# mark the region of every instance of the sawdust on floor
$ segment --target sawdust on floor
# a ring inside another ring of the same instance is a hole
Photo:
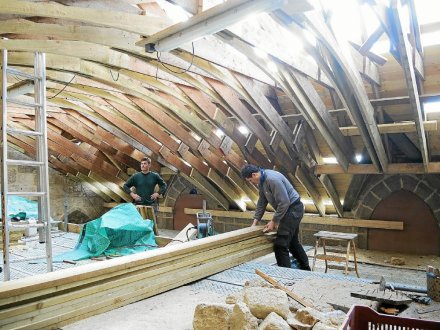
[[[423,256],[393,252],[378,251],[361,249],[356,248],[356,253],[357,259],[359,263],[363,263],[397,268],[406,269],[421,270],[426,271],[428,265],[438,268],[440,268],[440,256],[431,255]],[[392,257],[397,257],[402,258],[406,261],[404,265],[392,265],[390,261]],[[314,249],[312,249],[307,252],[308,257],[313,257],[314,253]],[[318,253],[322,253],[321,247],[318,251]],[[353,260],[352,255],[349,260]]]

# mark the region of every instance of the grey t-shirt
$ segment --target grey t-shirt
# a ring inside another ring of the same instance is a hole
[[[300,197],[298,193],[287,179],[282,173],[272,170],[264,170],[264,177],[262,185],[259,183],[259,197],[254,218],[260,221],[266,209],[267,204],[270,203],[275,210],[273,220],[278,224],[287,211],[290,205]]]

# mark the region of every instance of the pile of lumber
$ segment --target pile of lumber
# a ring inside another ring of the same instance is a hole
[[[0,329],[34,329],[55,328],[132,303],[205,277],[271,252],[272,244],[270,239],[262,234],[262,227],[251,227],[219,235],[123,257],[35,276],[4,283],[0,287]]]
[[[17,245],[19,244],[20,239],[24,236],[25,232],[25,230],[24,229],[20,229],[12,228],[9,233],[9,240],[10,246]],[[4,249],[3,248],[3,232],[4,231],[0,230],[0,250]]]

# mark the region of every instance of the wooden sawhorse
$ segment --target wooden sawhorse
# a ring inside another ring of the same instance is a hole
[[[150,206],[140,205],[136,205],[136,207],[143,219],[149,219],[153,221],[153,230],[155,235],[158,236],[159,234],[159,232],[156,219],[154,208]]]
[[[349,271],[354,270],[358,278],[359,276],[357,265],[356,250],[354,239],[359,235],[355,234],[347,233],[324,231],[320,231],[313,235],[317,238],[316,241],[313,261],[312,270],[314,270],[316,259],[320,259],[325,261],[325,273],[329,268],[336,269],[340,269],[344,270],[344,274],[347,275]],[[346,250],[337,247],[331,246],[326,246],[326,241],[337,241],[346,243]],[[348,265],[351,251],[353,253],[354,265],[354,269]],[[328,261],[332,261],[341,263],[345,261],[345,266],[338,265],[328,264]],[[323,254],[317,254],[319,246],[323,246]],[[339,253],[339,255],[331,254],[327,254],[328,252]],[[345,256],[341,255],[345,253]]]

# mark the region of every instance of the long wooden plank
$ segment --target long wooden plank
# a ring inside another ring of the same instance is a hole
[[[40,291],[45,289],[49,290],[45,293],[55,292],[57,286],[68,284],[68,287],[75,287],[81,284],[81,280],[95,281],[99,275],[120,271],[124,271],[128,268],[133,267],[162,259],[165,255],[168,258],[176,255],[180,256],[199,250],[197,249],[206,248],[223,244],[231,244],[236,241],[254,237],[261,236],[261,228],[254,228],[252,227],[210,237],[204,240],[199,240],[190,242],[184,247],[167,247],[163,249],[141,253],[117,259],[110,260],[104,267],[101,263],[81,266],[74,269],[66,269],[55,272],[33,276],[32,278],[25,278],[5,283],[0,287],[0,306],[10,303],[14,301],[10,296],[12,292],[15,296],[33,292],[36,290]]]
[[[366,220],[331,217],[324,217],[305,215],[300,223],[310,223],[324,225],[346,226],[351,227],[384,229],[397,230],[403,230],[403,221],[371,220]],[[206,210],[213,216],[224,218],[230,218],[249,219],[249,226],[251,225],[254,213],[252,212],[224,211],[218,210]],[[201,211],[197,209],[185,208],[184,209],[185,214],[195,214]],[[273,215],[271,212],[266,212],[263,217],[263,220],[271,220]]]
[[[264,279],[271,284],[276,288],[280,289],[285,292],[290,297],[302,305],[302,306],[309,307],[313,308],[314,306],[306,301],[296,294],[282,285],[266,274],[261,271],[257,269],[255,271],[257,275],[261,276]]]
[[[80,7],[66,6],[55,3],[36,3],[21,1],[16,1],[2,0],[0,3],[0,14],[11,14],[27,16],[32,16],[49,17],[83,22],[105,27],[117,28],[125,31],[138,33],[144,35],[148,35],[156,33],[170,24],[169,20],[153,16],[145,16],[128,14],[120,12],[114,12],[100,9],[78,8]]]
[[[425,168],[428,169],[429,159],[428,150],[426,137],[423,123],[424,115],[420,102],[419,94],[415,70],[412,58],[413,58],[412,47],[407,37],[406,31],[404,29],[403,9],[401,8],[401,4],[397,2],[392,2],[391,11],[397,36],[395,36],[399,42],[396,46],[400,56],[400,62],[403,69],[409,96],[411,108],[413,112],[416,125],[418,141],[419,141],[419,147]]]
[[[178,273],[185,269],[211,262],[227,256],[234,255],[241,251],[251,249],[258,246],[264,246],[267,239],[263,237],[257,237],[237,242],[232,246],[225,245],[220,247],[214,247],[205,251],[201,250],[192,255],[187,255],[151,265],[146,264],[144,268],[128,269],[121,276],[105,279],[87,286],[82,286],[77,290],[71,290],[64,292],[61,286],[57,293],[38,301],[33,301],[29,303],[12,307],[4,310],[0,313],[0,325],[8,324],[13,322],[25,320],[31,317],[34,323],[48,317],[44,314],[64,313],[77,307],[81,307],[81,303],[98,299],[111,295],[118,294],[124,294],[127,289],[126,285],[138,284],[142,282],[148,283],[155,279],[169,276],[170,272]],[[72,306],[72,304],[79,304],[79,306]],[[207,257],[206,253],[210,253]]]
[[[0,313],[1,328],[25,328],[29,329],[58,326],[139,300],[193,281],[258,256],[266,254],[272,250],[272,243],[262,235],[261,226],[224,234],[180,245],[179,248],[171,247],[98,263],[76,267],[78,278],[71,269],[49,274],[60,281],[56,287],[52,287],[52,294],[48,294],[49,287],[43,284],[43,276],[36,280],[41,284],[36,286],[35,279],[23,279],[7,283],[1,288],[0,303],[4,307]],[[86,274],[85,269],[90,272],[83,281],[80,276]],[[31,296],[29,290],[33,290],[38,296]],[[34,299],[40,295],[45,298],[41,300]],[[8,301],[15,303],[8,306]],[[80,290],[70,290],[75,287]]]
[[[404,121],[406,122],[401,122],[382,124],[378,124],[379,134],[395,133],[412,133],[417,131],[415,122],[410,122]],[[341,133],[345,136],[356,136],[360,135],[359,129],[355,126],[349,126],[345,127],[340,127]],[[436,120],[432,120],[428,121],[424,121],[423,124],[425,132],[434,132],[438,131],[438,124]]]
[[[350,174],[377,174],[382,173],[377,170],[374,165],[368,164],[350,164],[346,172],[341,166],[332,164],[326,165],[317,165],[314,170],[315,175],[324,174],[341,174],[345,173]],[[435,173],[440,173],[440,162],[430,162],[425,170],[424,164],[420,163],[403,163],[389,164],[388,169],[383,173],[390,174],[412,174]]]

